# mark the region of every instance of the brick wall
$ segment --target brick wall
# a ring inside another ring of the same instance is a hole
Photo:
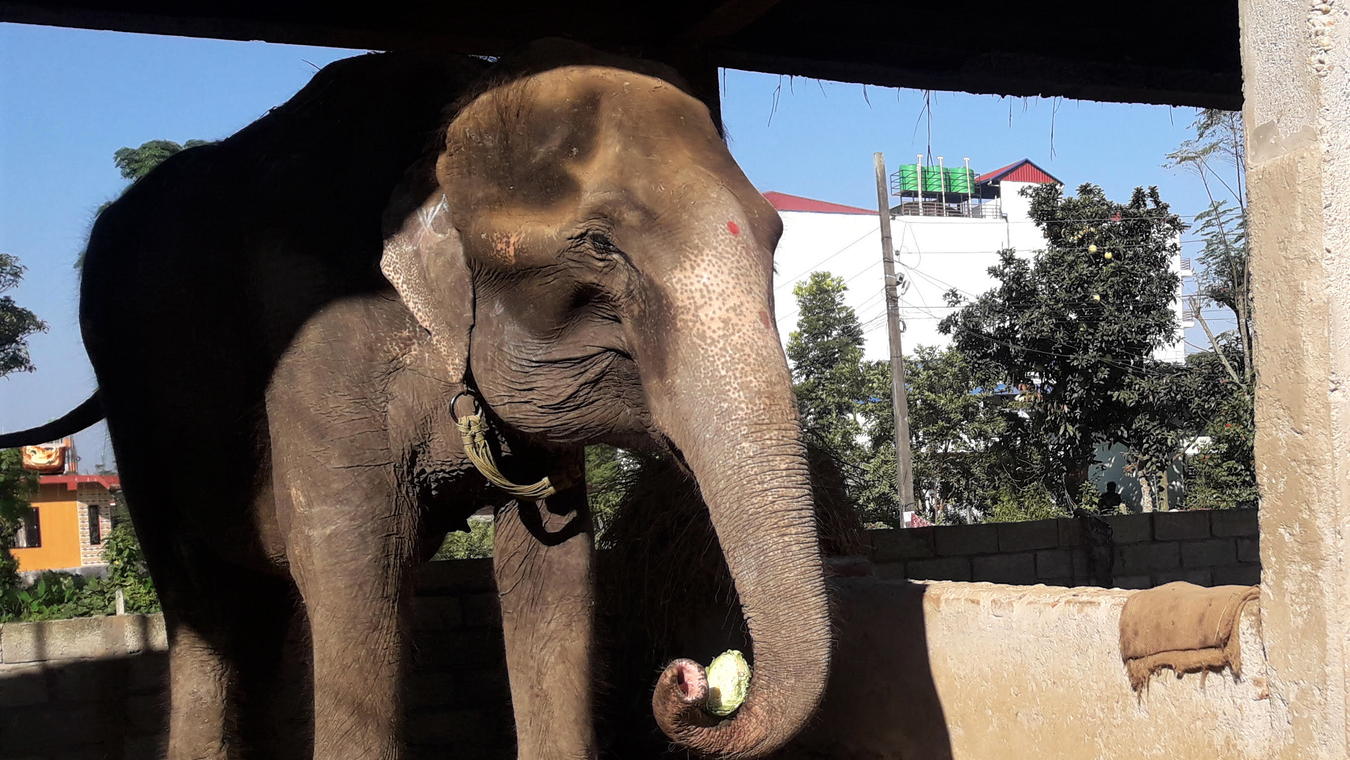
[[[870,532],[876,573],[881,577],[926,580],[980,581],[1015,584],[1092,585],[1088,564],[1088,537],[1083,521],[1074,517],[1030,522],[936,527]],[[1257,510],[1227,510],[1219,511],[1181,511],[1105,516],[1112,530],[1112,587],[1140,590],[1179,579],[1204,586],[1232,584],[1254,585],[1260,582]]]
[[[164,630],[160,616],[123,616],[0,626],[0,760],[97,758],[120,760],[163,757],[162,739],[166,724]],[[406,730],[411,760],[449,756],[484,760],[514,757],[513,728],[498,607],[490,560],[435,562],[423,569],[412,611],[413,663],[405,691]],[[1080,520],[1066,519],[1011,524],[958,526],[870,532],[877,575],[881,577],[1059,585],[1087,585],[1087,540]],[[1111,517],[1114,586],[1140,589],[1178,579],[1203,584],[1259,583],[1256,511],[1169,512]]]

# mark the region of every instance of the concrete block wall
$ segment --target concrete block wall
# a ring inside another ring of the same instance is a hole
[[[0,760],[102,758],[128,760],[162,757],[167,705],[165,639],[162,618],[156,614],[0,625]],[[498,606],[489,559],[431,563],[422,571],[411,612],[413,662],[405,688],[406,734],[411,760],[450,756],[483,760],[514,757],[513,727]],[[882,595],[850,601],[865,618],[903,613],[915,636],[914,651],[924,650],[924,618],[938,614],[935,609],[923,614],[905,605],[925,597],[908,584],[886,584],[887,579],[904,578],[1069,586],[1088,583],[1085,535],[1075,519],[869,532],[877,578],[858,582]],[[1256,583],[1260,573],[1254,511],[1158,513],[1109,517],[1114,537],[1115,586],[1140,589],[1180,578],[1203,584]],[[995,592],[982,588],[971,592],[984,598]],[[1013,595],[1030,593],[1025,589],[1007,589]]]
[[[163,757],[167,724],[167,647],[162,615],[133,615],[0,625],[0,760],[149,760]],[[405,728],[410,760],[450,757],[472,760],[514,757],[513,726],[498,605],[490,560],[431,563],[422,573],[412,611],[413,664],[405,689]]]
[[[162,758],[162,738],[166,729],[165,682],[167,671],[166,639],[162,617],[137,615],[28,623],[11,623],[0,626],[0,758]]]
[[[1044,584],[1062,586],[1092,585],[1088,563],[1088,541],[1082,522],[1074,517],[1026,522],[869,531],[877,576],[892,579],[978,581],[1022,585]],[[1113,549],[1112,586],[1125,589],[1141,589],[1181,580],[1205,586],[1234,584],[1255,585],[1261,582],[1257,510],[1223,510],[1219,511],[1177,511],[1105,516],[1112,529]]]

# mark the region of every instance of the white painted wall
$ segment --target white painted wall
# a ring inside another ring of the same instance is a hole
[[[1020,194],[1030,183],[1004,181],[1001,189],[1002,219],[900,216],[892,218],[893,247],[896,253],[897,271],[906,283],[900,298],[900,310],[905,329],[901,339],[907,357],[920,345],[945,347],[951,340],[937,331],[940,319],[953,311],[944,301],[944,294],[953,287],[968,300],[990,289],[995,283],[986,271],[997,263],[999,250],[1009,246],[1026,258],[1044,247],[1044,237],[1029,216],[1029,200]],[[779,330],[785,345],[798,320],[793,287],[819,270],[845,278],[848,289],[844,300],[857,314],[865,330],[865,359],[883,360],[889,357],[883,289],[884,282],[879,223],[877,215],[780,211],[785,229],[775,255],[774,293]],[[1101,464],[1092,468],[1090,479],[1101,489],[1110,479],[1119,482],[1124,500],[1136,512],[1140,508],[1138,480],[1124,472],[1124,450],[1104,449],[1098,453]],[[1184,362],[1185,348],[1180,329],[1175,342],[1156,351],[1154,357],[1165,361]],[[1170,499],[1179,498],[1180,472],[1172,472]],[[1180,286],[1174,304],[1179,324],[1184,326]],[[1171,263],[1173,271],[1181,272],[1179,255]]]
[[[987,270],[997,263],[998,251],[1008,246],[1027,258],[1045,245],[1043,236],[1028,215],[1029,201],[1019,193],[1031,183],[1002,182],[1003,219],[901,216],[892,219],[892,233],[898,272],[907,283],[900,297],[905,330],[902,339],[907,356],[919,345],[946,346],[951,340],[937,331],[938,321],[953,311],[944,303],[944,294],[953,287],[969,300],[995,285]],[[780,211],[785,230],[775,255],[775,298],[779,329],[785,343],[796,324],[797,310],[792,288],[817,270],[844,277],[849,289],[845,300],[856,312],[866,331],[865,357],[871,361],[888,358],[879,221],[875,215],[865,215]],[[1179,332],[1177,342],[1154,353],[1161,360],[1184,361],[1184,345]],[[1181,324],[1182,306],[1180,288],[1173,304]],[[1180,272],[1180,256],[1173,259],[1172,270]]]

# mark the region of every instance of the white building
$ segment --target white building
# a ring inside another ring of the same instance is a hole
[[[944,293],[954,288],[968,300],[988,290],[996,284],[986,271],[997,263],[1000,249],[1011,248],[1027,258],[1044,247],[1044,237],[1029,216],[1029,201],[1020,192],[1031,185],[1061,182],[1026,158],[992,172],[974,177],[969,196],[909,195],[891,208],[892,239],[898,275],[901,279],[900,314],[904,327],[902,339],[907,356],[919,345],[945,347],[951,340],[937,331],[939,321],[954,310],[945,304]],[[878,211],[837,204],[775,192],[763,193],[779,213],[785,229],[775,254],[775,300],[779,331],[785,341],[798,322],[793,287],[819,270],[845,278],[848,289],[844,299],[856,312],[865,330],[865,358],[882,361],[889,356]],[[1099,456],[1107,462],[1092,469],[1091,479],[1100,485],[1112,480],[1119,481],[1126,502],[1139,507],[1138,483],[1124,473],[1124,451],[1114,449]],[[1166,361],[1185,361],[1182,329],[1173,343],[1155,352],[1155,358]],[[1180,328],[1187,328],[1180,285],[1174,303]],[[1189,276],[1178,255],[1172,262],[1173,271]]]

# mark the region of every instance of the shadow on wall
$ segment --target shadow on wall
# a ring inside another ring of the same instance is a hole
[[[947,722],[934,682],[929,659],[922,601],[928,587],[922,584],[866,578],[837,579],[831,583],[837,640],[833,669],[821,709],[812,724],[780,756],[781,760],[806,760],[813,757],[846,760],[889,757],[949,760],[953,757]]]
[[[753,653],[731,578],[696,484],[672,462],[658,459],[639,462],[604,540],[612,547],[598,557],[601,677],[597,714],[604,758],[686,758],[685,751],[673,751],[651,715],[651,689],[666,663],[683,656],[705,664],[728,648]],[[949,760],[952,756],[949,732],[928,661],[923,605],[926,585],[870,578],[869,542],[843,487],[843,477],[826,451],[807,447],[821,547],[830,573],[829,594],[836,641],[832,672],[819,714],[793,743],[773,757],[784,760],[902,757]]]

